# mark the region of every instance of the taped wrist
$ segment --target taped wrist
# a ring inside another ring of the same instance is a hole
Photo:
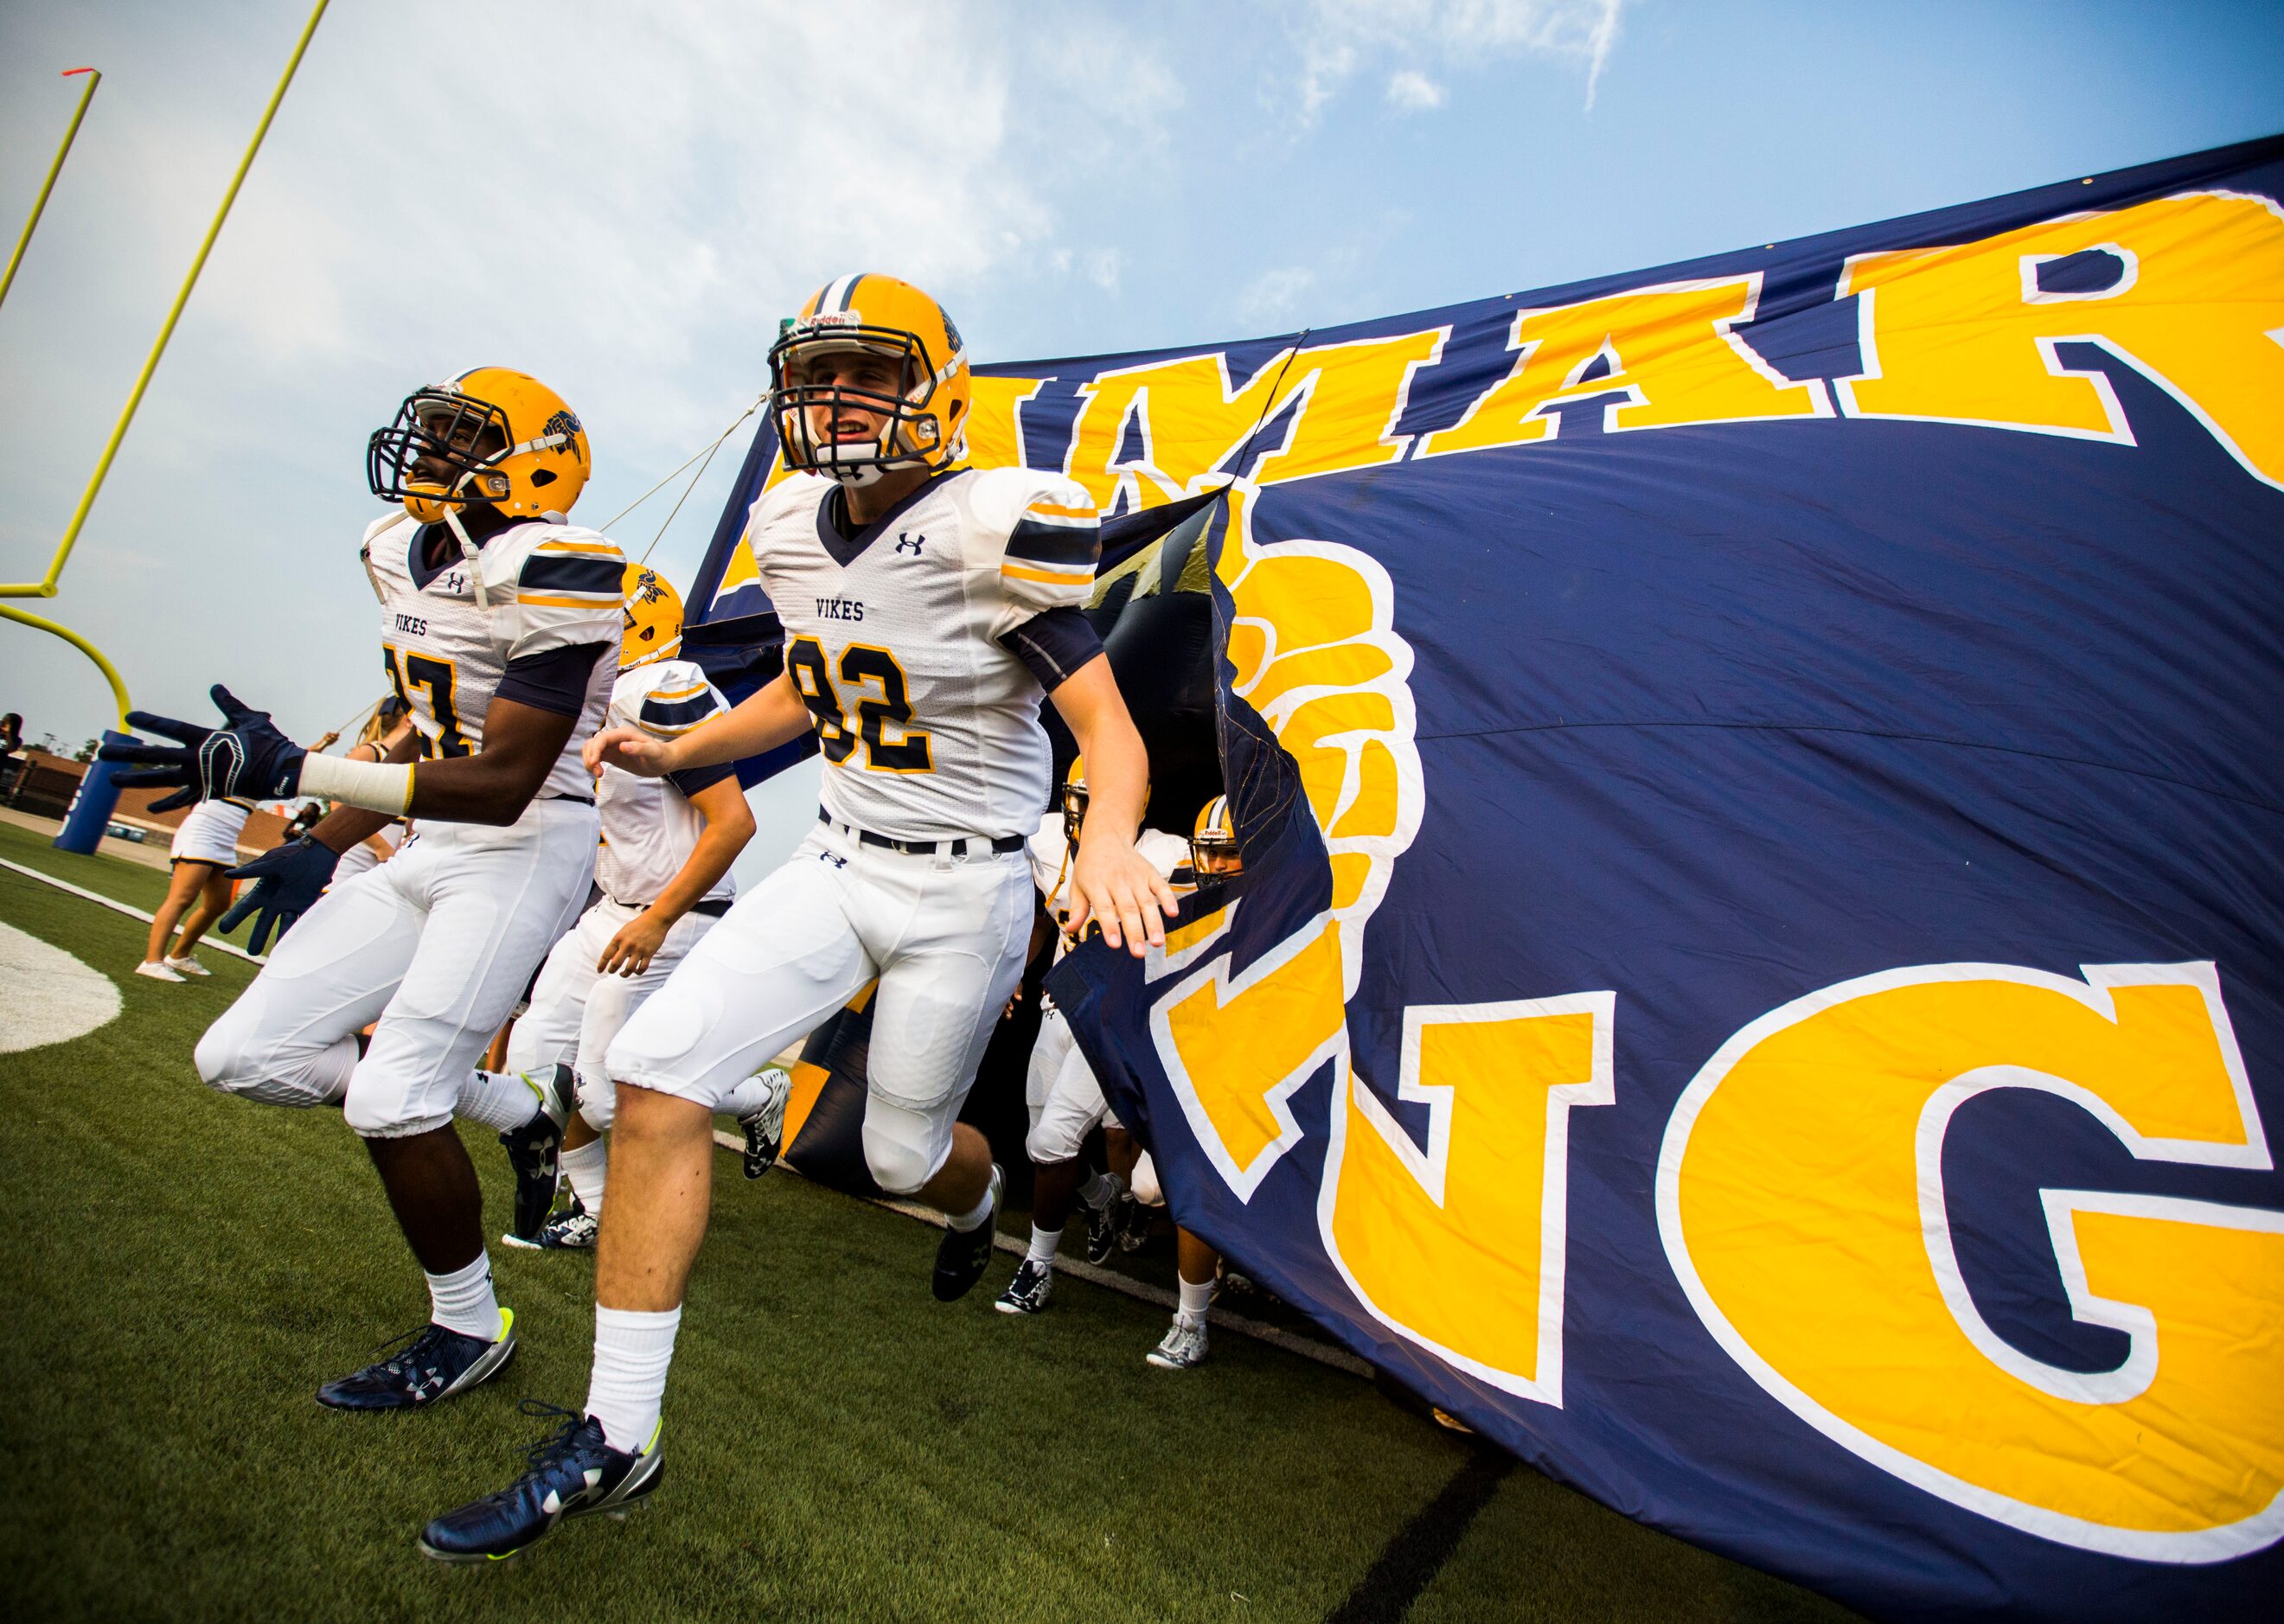
[[[312,753],[302,761],[298,792],[399,817],[407,812],[412,793],[413,763],[373,763]]]

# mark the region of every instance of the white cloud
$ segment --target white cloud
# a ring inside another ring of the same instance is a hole
[[[205,684],[222,677],[308,737],[370,698],[379,675],[354,536],[378,507],[364,489],[363,441],[411,387],[479,363],[517,365],[547,379],[589,421],[598,470],[579,516],[604,519],[730,422],[762,386],[777,321],[815,285],[848,269],[895,270],[939,294],[986,355],[990,327],[1061,274],[1115,299],[1126,262],[1091,219],[1103,168],[1149,173],[1183,93],[1157,47],[1114,12],[1040,24],[1002,0],[946,7],[665,0],[634,9],[600,0],[423,1],[388,7],[334,7],[321,26],[102,496],[52,613],[121,660],[138,705],[202,716]],[[0,324],[0,372],[39,385],[0,394],[0,566],[36,579],[301,24],[308,0],[247,0],[224,15],[133,0],[118,6],[0,10],[0,195],[31,195],[78,87],[51,95],[52,64],[100,61],[107,75]],[[98,717],[101,690],[74,653],[5,628],[11,708],[75,736]],[[738,459],[725,450],[660,556],[688,577]],[[645,546],[678,488],[621,527],[630,550]]]
[[[1532,56],[1573,65],[1586,75],[1585,106],[1592,110],[1600,79],[1617,42],[1622,11],[1629,0],[1306,0],[1294,25],[1301,51],[1295,115],[1299,127],[1307,130],[1358,69],[1391,70],[1386,91],[1390,104],[1412,111],[1439,105],[1443,90],[1419,64],[1463,69],[1501,56]]]
[[[1391,105],[1407,111],[1429,111],[1441,107],[1446,99],[1446,93],[1441,85],[1417,70],[1406,69],[1393,74],[1387,84],[1386,98]]]
[[[1306,267],[1289,267],[1273,269],[1256,277],[1240,294],[1235,306],[1242,319],[1264,324],[1285,320],[1296,313],[1301,298],[1313,287],[1317,279],[1315,271]]]

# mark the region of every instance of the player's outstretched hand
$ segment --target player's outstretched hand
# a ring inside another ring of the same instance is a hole
[[[249,951],[261,955],[275,935],[278,939],[311,906],[332,880],[340,855],[310,835],[305,834],[226,872],[226,878],[254,880],[254,884],[219,920],[217,928],[225,934],[251,913],[256,916],[248,941]]]
[[[670,745],[637,729],[616,727],[602,730],[590,738],[582,749],[583,761],[589,774],[598,774],[603,765],[609,764],[645,777],[661,777],[671,769]]]
[[[1083,941],[1090,919],[1098,925],[1111,948],[1124,947],[1134,957],[1143,957],[1149,948],[1164,946],[1163,919],[1177,915],[1177,898],[1169,884],[1130,843],[1107,839],[1098,842],[1082,842],[1072,876],[1073,899],[1068,929],[1074,941]]]
[[[647,910],[621,927],[602,952],[598,963],[598,972],[630,977],[637,976],[646,970],[661,946],[671,926],[661,921],[653,910]]]
[[[177,741],[175,746],[106,745],[98,748],[98,760],[132,766],[136,769],[114,775],[121,785],[166,787],[176,792],[152,803],[149,810],[168,811],[202,800],[235,796],[248,799],[283,799],[296,792],[305,751],[277,730],[268,713],[251,710],[218,683],[210,690],[210,698],[223,714],[223,726],[216,729],[137,710],[127,714],[128,725]]]

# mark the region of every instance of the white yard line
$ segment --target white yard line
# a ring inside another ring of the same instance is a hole
[[[147,923],[152,922],[154,917],[150,913],[96,892],[88,890],[33,868],[0,857],[0,867],[44,883],[65,892]],[[228,954],[255,964],[266,964],[266,958],[251,954],[228,942],[207,937],[198,946]]]

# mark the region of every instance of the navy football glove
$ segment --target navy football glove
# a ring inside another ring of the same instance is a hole
[[[177,792],[151,803],[152,812],[168,811],[201,800],[234,797],[254,800],[283,799],[295,793],[306,751],[277,730],[268,713],[250,710],[219,683],[209,691],[213,701],[223,714],[224,725],[217,730],[136,710],[127,715],[129,725],[177,740],[179,746],[105,745],[98,752],[98,761],[135,765],[136,769],[114,775],[119,785],[170,787]]]
[[[305,834],[226,872],[226,878],[255,880],[255,884],[221,918],[216,928],[226,934],[250,913],[257,915],[248,940],[249,951],[261,955],[274,936],[279,939],[317,900],[332,878],[340,855],[310,835]]]

